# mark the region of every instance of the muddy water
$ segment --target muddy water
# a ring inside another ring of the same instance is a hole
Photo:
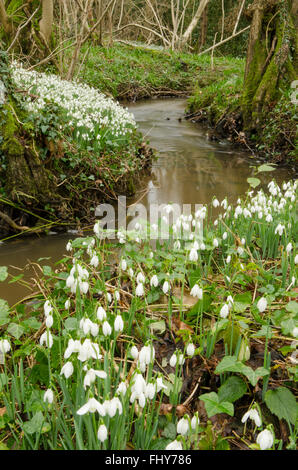
[[[158,158],[153,164],[152,173],[144,178],[140,182],[136,195],[132,201],[128,201],[128,205],[138,201],[148,207],[153,203],[200,204],[209,202],[214,195],[221,201],[226,195],[232,203],[248,189],[247,178],[253,175],[252,164],[257,165],[256,159],[252,160],[249,152],[239,151],[226,142],[217,142],[211,141],[208,135],[209,131],[204,127],[183,119],[185,100],[166,99],[141,102],[128,107],[134,115],[140,130],[158,154]],[[9,273],[13,276],[20,274],[19,268],[23,268],[31,261],[36,261],[41,258],[51,258],[42,260],[40,264],[49,265],[60,259],[65,252],[65,245],[69,239],[76,236],[73,234],[68,233],[61,235],[52,235],[40,238],[33,238],[6,242],[0,245],[0,266],[9,266]],[[13,284],[6,283],[0,283],[0,296],[13,305],[19,300],[30,293],[30,289]],[[279,183],[293,178],[293,173],[288,169],[280,169],[270,173],[263,173],[260,177],[264,186],[274,177]],[[29,280],[32,276],[32,271],[28,268],[24,270],[25,278]]]

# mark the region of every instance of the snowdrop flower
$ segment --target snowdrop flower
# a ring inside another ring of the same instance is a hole
[[[177,355],[175,353],[171,356],[170,361],[170,366],[174,368],[176,366],[177,360]]]
[[[267,300],[263,297],[261,298],[260,298],[257,304],[257,307],[260,313],[264,312],[266,310],[267,306]]]
[[[170,359],[170,365],[171,367],[175,367],[177,363],[177,361],[179,365],[183,365],[185,361],[183,354],[179,351],[175,351],[177,352],[174,352]]]
[[[69,358],[73,353],[79,353],[81,348],[81,344],[79,340],[73,340],[72,338],[70,339],[69,340],[68,345],[65,351],[64,356],[65,359]]]
[[[191,344],[188,344],[186,351],[187,355],[191,357],[194,355],[195,351],[195,347],[193,343],[189,343]]]
[[[238,254],[241,256],[242,255],[244,251],[243,247],[239,246],[237,249]]]
[[[295,257],[294,262],[296,264],[298,264],[298,253]]]
[[[102,379],[106,379],[107,377],[107,373],[104,371],[95,370],[91,368],[92,369],[87,370],[87,372],[84,378],[84,382],[83,383],[85,390],[87,386],[89,386],[95,382],[97,376],[98,377]]]
[[[89,288],[89,283],[86,281],[81,281],[83,282],[79,282],[80,293],[82,294],[86,294],[88,292]]]
[[[274,437],[272,433],[272,432],[267,429],[266,429],[261,432],[258,435],[256,440],[257,444],[259,444],[261,450],[265,450],[270,449],[273,445],[274,441]]]
[[[61,370],[60,375],[64,375],[67,380],[72,374],[73,374],[74,370],[73,364],[69,361],[61,368]]]
[[[70,307],[70,301],[71,300],[67,299],[64,306],[67,311]]]
[[[40,340],[40,345],[46,344],[45,345],[50,348],[51,348],[53,344],[53,339],[51,334],[49,330],[47,330],[41,335]]]
[[[112,296],[108,291],[106,294],[107,300],[109,304],[111,303],[113,299],[112,300]]]
[[[115,319],[114,326],[114,330],[117,332],[122,332],[124,328],[124,323],[122,318],[121,315],[117,315]]]
[[[244,423],[248,420],[246,419],[250,419],[254,421],[256,426],[259,427],[262,425],[262,422],[259,414],[257,409],[253,408],[252,408],[243,415],[241,422]]]
[[[198,425],[199,425],[200,421],[199,417],[197,411],[191,420],[191,426],[192,430],[196,430]]]
[[[100,321],[102,321],[106,319],[107,317],[105,309],[101,306],[99,306],[97,310],[97,319]]]
[[[199,299],[202,299],[203,297],[203,289],[198,286],[198,284],[195,284],[191,290],[190,293],[191,296],[196,297]]]
[[[213,207],[215,208],[219,206],[220,205],[219,201],[215,198],[212,202]]]
[[[51,328],[53,324],[53,316],[49,314],[46,318],[45,325],[46,323],[47,328]]]
[[[95,268],[97,267],[99,263],[99,259],[97,255],[93,255],[90,261],[90,265],[95,267]]]
[[[292,336],[296,338],[298,335],[298,327],[294,327],[293,331],[292,332]]]
[[[104,321],[103,326],[102,324],[102,329],[104,336],[108,336],[111,335],[112,331],[112,329],[109,323],[107,322],[109,321]]]
[[[93,413],[97,411],[101,416],[105,416],[107,414],[103,405],[99,403],[99,401],[94,398],[90,398],[85,405],[82,406],[77,412],[78,415],[83,415],[89,413]]]
[[[144,273],[139,272],[136,278],[137,283],[145,283],[145,278],[143,274]]]
[[[144,296],[144,288],[143,283],[139,283],[136,288],[135,294],[140,297],[143,296]]]
[[[169,288],[170,286],[168,281],[165,281],[162,288],[164,294],[167,294],[169,290]]]
[[[150,282],[150,286],[153,287],[157,287],[158,285],[158,279],[157,275],[153,275],[151,278]]]
[[[180,419],[177,424],[177,433],[182,435],[184,436],[188,433],[189,429],[189,420],[186,418],[184,417]]]
[[[291,251],[293,247],[292,243],[291,242],[289,243],[288,244],[286,248],[286,251],[288,255]]]
[[[220,317],[222,318],[226,318],[228,316],[229,312],[229,306],[228,304],[224,304],[221,309],[220,312]]]
[[[146,385],[145,397],[151,400],[153,399],[156,393],[156,386],[152,383],[150,383]]]
[[[158,377],[156,380],[156,390],[158,394],[162,389],[165,389],[165,391],[168,387],[165,385],[164,385],[162,381],[162,377]]]
[[[5,340],[0,340],[0,352],[3,354],[5,354],[10,351],[11,347],[9,342],[7,341],[9,340],[3,339]]]
[[[204,251],[206,247],[204,243],[202,242],[200,246],[200,250]]]
[[[279,223],[275,230],[275,234],[277,234],[277,233],[281,236],[285,228],[286,227],[280,224]]]
[[[231,260],[231,255],[228,255],[226,259],[226,263],[229,264]]]
[[[174,441],[170,443],[166,446],[165,450],[183,450],[182,443],[180,441],[176,440],[174,440]]]
[[[78,358],[79,361],[84,362],[89,359],[91,358],[96,359],[100,359],[103,357],[102,356],[99,351],[99,347],[97,343],[92,343],[90,339],[87,338],[80,347]]]
[[[189,260],[193,262],[196,262],[198,259],[198,255],[197,250],[196,250],[193,248],[192,248],[189,255]]]
[[[54,395],[52,390],[51,389],[47,389],[45,393],[44,394],[43,400],[44,402],[48,402],[50,404],[52,403],[54,399]]]
[[[150,363],[154,361],[155,355],[155,351],[153,346],[152,345],[148,345],[141,348],[141,349],[138,356],[139,362],[141,364],[149,365]]]
[[[226,240],[228,235],[227,232],[224,232],[222,236],[222,239],[225,240]]]
[[[219,245],[219,243],[217,239],[215,238],[213,241],[213,245],[216,249]]]
[[[107,439],[108,435],[108,432],[106,426],[103,424],[101,424],[98,429],[97,436],[100,441],[103,442]]]
[[[47,300],[44,304],[44,313],[46,317],[51,313],[53,309],[49,301]]]
[[[119,302],[120,298],[120,294],[119,291],[115,291],[114,293],[114,297],[117,302]]]
[[[127,390],[127,386],[125,382],[123,380],[118,386],[116,391],[116,395],[117,394],[125,395]]]
[[[73,250],[72,249],[72,245],[70,241],[69,241],[66,246],[66,250],[69,251]]]

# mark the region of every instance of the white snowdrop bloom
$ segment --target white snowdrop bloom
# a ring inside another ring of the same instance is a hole
[[[125,259],[122,259],[120,264],[121,270],[125,271],[127,268],[127,263]]]
[[[237,253],[241,256],[244,252],[244,251],[243,247],[239,246],[237,249]]]
[[[250,419],[254,421],[256,426],[259,427],[262,425],[262,421],[259,414],[257,409],[253,408],[252,408],[244,414],[241,421],[244,423],[248,420],[246,419]]]
[[[68,361],[61,369],[60,375],[64,375],[67,380],[73,373],[74,371],[74,368],[72,362]]]
[[[203,295],[203,289],[198,286],[198,284],[195,284],[191,290],[190,293],[191,296],[196,297],[199,299],[202,299]]]
[[[103,424],[101,424],[98,429],[97,436],[100,441],[103,442],[107,439],[108,435],[108,431],[105,425]]]
[[[186,354],[191,357],[193,357],[195,352],[195,345],[193,343],[189,343],[186,350]]]
[[[224,232],[222,236],[222,239],[225,240],[226,240],[228,235],[227,232]]]
[[[156,380],[156,390],[158,394],[162,389],[165,389],[165,391],[168,387],[167,386],[163,384],[162,377],[158,377]]]
[[[81,344],[79,340],[73,340],[72,338],[68,340],[68,345],[65,351],[64,356],[65,359],[69,358],[73,353],[78,353],[80,352]]]
[[[99,259],[97,255],[93,255],[90,261],[90,265],[96,268],[97,267],[99,263]]]
[[[257,303],[257,307],[260,313],[264,312],[266,310],[267,306],[267,301],[263,296],[262,299],[261,297]]]
[[[97,343],[93,343],[89,338],[86,338],[80,348],[78,358],[79,361],[84,362],[89,359],[91,358],[96,359],[100,359],[103,357],[102,356],[99,351],[99,346]]]
[[[217,226],[218,224],[218,220],[217,218],[214,222],[214,226]]]
[[[177,433],[182,435],[184,436],[188,433],[189,429],[189,420],[186,418],[184,417],[180,419],[177,424]]]
[[[9,341],[5,339],[1,339],[3,340],[0,340],[0,352],[3,354],[5,354],[11,350],[11,347]]]
[[[296,264],[298,264],[298,253],[295,257],[294,262]]]
[[[158,285],[158,279],[157,275],[153,275],[150,280],[150,286],[153,287],[157,287]]]
[[[116,394],[118,394],[125,395],[127,391],[127,386],[125,382],[123,380],[118,386],[116,390]]]
[[[83,282],[79,282],[79,286],[81,294],[86,294],[88,292],[89,288],[89,283],[86,281],[81,281]]]
[[[114,330],[117,332],[122,332],[124,328],[124,323],[122,318],[121,315],[117,315],[115,319],[114,326]]]
[[[137,275],[136,279],[137,283],[145,283],[145,278],[142,272],[139,272]]]
[[[90,331],[91,335],[94,337],[96,337],[98,335],[99,331],[99,325],[93,322],[91,322]]]
[[[227,298],[227,302],[229,306],[230,309],[233,305],[234,303],[234,301],[231,295],[230,294]]]
[[[228,316],[229,312],[229,306],[228,304],[224,304],[221,308],[220,313],[220,317],[222,318],[226,318]]]
[[[219,243],[217,239],[215,238],[213,241],[213,245],[216,249],[219,245]]]
[[[252,216],[250,211],[246,208],[243,209],[243,214],[245,218],[251,218]]]
[[[120,295],[119,291],[115,291],[114,293],[114,297],[117,302],[121,301],[120,300]]]
[[[170,366],[174,368],[178,361],[178,365],[183,365],[185,361],[183,354],[179,351],[175,351],[177,352],[174,352],[170,359]]]
[[[134,277],[134,272],[132,268],[129,268],[128,271],[128,273],[131,278]]]
[[[214,200],[213,198],[212,204],[214,208],[216,208],[220,205],[219,201],[215,198]]]
[[[154,361],[155,355],[155,351],[153,346],[151,345],[146,346],[142,347],[139,353],[138,358],[140,363],[144,363],[145,365],[149,365],[150,363]]]
[[[174,250],[180,250],[181,246],[181,244],[179,240],[176,240],[174,243],[173,248],[174,246]]]
[[[144,296],[144,288],[143,283],[139,283],[136,288],[135,294],[137,295],[135,296],[140,296],[138,297]]]
[[[89,399],[86,404],[81,407],[77,412],[78,415],[83,415],[89,413],[93,413],[97,411],[101,416],[105,416],[106,414],[106,412],[104,406],[97,400],[93,397]]]
[[[133,358],[133,359],[137,359],[139,355],[139,352],[136,346],[132,346],[131,350],[130,351]]]
[[[76,287],[76,282],[74,276],[71,274],[67,277],[66,282],[66,286],[71,289],[71,290],[74,294]],[[74,289],[74,293],[73,291]]]
[[[197,411],[193,417],[192,416],[191,423],[191,428],[192,430],[196,430],[196,429],[199,425],[200,421]]]
[[[190,261],[195,262],[198,260],[198,255],[197,250],[196,250],[192,248],[190,251],[189,258]]]
[[[146,400],[145,393],[141,393],[138,397],[139,406],[142,408],[144,408],[146,403]]]
[[[170,366],[174,368],[176,366],[177,360],[177,355],[175,353],[171,356],[170,361]]]
[[[183,450],[182,443],[180,441],[176,440],[174,440],[174,441],[170,443],[166,446],[165,450]]]
[[[287,254],[289,254],[293,248],[293,246],[291,242],[290,243],[289,242],[287,246],[286,249]]]
[[[226,259],[226,263],[229,264],[231,260],[231,255],[228,255]]]
[[[270,223],[271,222],[273,221],[272,215],[269,213],[266,217],[266,222]]]
[[[104,336],[110,336],[112,332],[112,329],[109,323],[107,322],[109,321],[104,321],[103,326],[102,324],[102,329]]]
[[[51,389],[47,389],[45,393],[44,392],[43,400],[46,404],[47,401],[49,404],[53,403],[54,398],[54,394],[52,390]]]
[[[69,299],[67,299],[64,305],[64,306],[67,311],[70,307],[70,303],[71,304]]]
[[[296,338],[298,335],[298,327],[294,327],[294,329],[292,331],[292,336]]]
[[[152,383],[148,383],[146,386],[145,397],[151,400],[153,399],[156,393],[156,386]]]
[[[40,345],[44,345],[44,343],[47,347],[51,348],[53,344],[53,339],[51,334],[49,330],[47,330],[41,335],[40,340]]]
[[[53,316],[49,314],[46,318],[45,325],[46,323],[47,328],[51,328],[53,324]]]
[[[88,386],[89,386],[95,382],[97,376],[98,377],[102,379],[106,379],[107,378],[107,374],[105,371],[95,370],[91,368],[92,369],[87,370],[86,374],[85,375],[83,385],[86,390],[87,385]]]
[[[244,245],[245,245],[246,241],[245,238],[242,238],[241,240],[241,244]]]
[[[112,299],[113,301],[112,296],[108,291],[106,294],[107,300],[109,304],[112,303]]]
[[[196,241],[194,241],[193,245],[193,249],[198,250],[199,248],[199,243]]]
[[[270,449],[273,445],[274,441],[274,437],[272,433],[272,432],[267,429],[266,429],[261,432],[258,435],[256,440],[257,444],[259,444],[261,450],[265,450]]]
[[[204,243],[202,242],[200,246],[200,250],[203,250],[201,251],[205,250],[206,247]]]
[[[132,394],[131,395],[130,400],[132,403],[135,399],[140,397],[140,395],[145,394],[146,390],[146,382],[143,377],[138,371],[137,373],[135,373],[132,379],[132,385],[131,390]]]
[[[44,304],[44,314],[46,317],[53,311],[53,307],[52,307],[50,302],[48,299]]]
[[[277,232],[280,236],[282,235],[285,228],[286,227],[281,224],[278,224],[278,225],[275,230],[275,234],[277,234]]]
[[[169,290],[170,286],[168,281],[165,281],[163,284],[162,289],[164,294],[167,294]]]
[[[101,306],[99,306],[97,310],[97,319],[100,321],[106,320],[107,316],[105,309]]]

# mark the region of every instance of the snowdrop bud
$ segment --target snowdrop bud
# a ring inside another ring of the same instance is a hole
[[[145,278],[143,274],[144,273],[139,272],[136,278],[137,283],[145,283]]]
[[[79,286],[81,294],[86,294],[88,292],[89,288],[89,283],[86,281],[82,281],[84,282],[79,282]]]
[[[167,281],[165,281],[162,288],[164,294],[167,294],[169,290],[169,282]]]
[[[257,444],[259,444],[261,450],[265,450],[270,449],[273,445],[274,441],[274,437],[272,433],[272,432],[267,429],[266,429],[259,433],[256,440]]]
[[[101,424],[98,429],[97,436],[100,441],[103,442],[107,439],[108,433],[106,426],[103,424]]]
[[[175,353],[171,356],[170,361],[170,366],[174,368],[176,366],[177,360],[177,355]]]
[[[231,260],[231,255],[228,255],[226,259],[226,263],[229,264]]]
[[[140,297],[143,296],[144,296],[144,290],[143,283],[139,283],[136,288],[136,290],[135,294]]]
[[[41,335],[40,340],[40,345],[46,344],[45,345],[50,348],[51,348],[53,344],[53,339],[51,333],[47,330]]]
[[[289,243],[288,244],[286,248],[286,251],[288,255],[291,251],[293,247],[292,243],[291,242]]]
[[[73,365],[69,360],[62,368],[60,374],[60,375],[64,375],[66,379],[70,377],[73,373],[74,369]]]
[[[90,331],[91,335],[94,337],[96,337],[98,335],[99,331],[99,325],[95,324],[97,323],[91,322]]]
[[[212,202],[212,204],[214,208],[218,207],[220,203],[219,202],[217,199],[214,199]]]
[[[64,306],[67,311],[70,307],[70,301],[71,300],[67,299]]]
[[[296,255],[294,260],[295,264],[298,264],[298,254]]]
[[[150,383],[146,385],[145,397],[150,399],[151,401],[154,397],[156,392],[156,388],[154,384],[152,383]]]
[[[9,342],[7,341],[9,340],[3,339],[5,340],[0,340],[0,351],[3,355],[4,354],[10,351],[11,347]]]
[[[110,325],[107,321],[104,321],[103,326],[102,324],[102,329],[104,336],[107,336],[111,335],[112,331],[112,329]]]
[[[118,387],[116,391],[116,393],[123,395],[125,395],[127,390],[127,386],[125,382],[121,382]]]
[[[222,236],[222,239],[225,240],[226,240],[228,235],[227,232],[224,232]]]
[[[123,271],[125,271],[127,268],[127,263],[125,259],[124,258],[121,262],[120,266]]]
[[[133,358],[133,359],[137,359],[139,355],[139,352],[136,346],[132,346],[131,350],[130,352]]]
[[[139,406],[142,408],[144,408],[146,403],[146,398],[144,393],[142,393],[138,396]]]
[[[101,306],[99,306],[97,310],[97,317],[99,321],[102,321],[106,319],[107,317],[105,309]]]
[[[97,267],[99,263],[99,259],[97,255],[93,255],[90,261],[90,265],[95,267],[95,268]]]
[[[122,318],[121,315],[117,315],[114,323],[114,330],[117,332],[122,332],[124,328],[124,323]]]
[[[51,389],[47,389],[45,393],[44,394],[43,400],[44,402],[48,402],[50,404],[52,403],[54,399],[54,395],[52,390]]]
[[[72,249],[72,245],[70,241],[69,241],[66,246],[66,250],[69,251],[73,250]]]
[[[106,293],[108,303],[111,303],[112,301],[112,296],[108,291],[107,294]]]
[[[217,239],[215,238],[213,241],[213,245],[216,249],[219,245],[219,243]]]
[[[224,304],[221,309],[220,312],[220,317],[222,318],[226,318],[228,316],[229,312],[229,306],[228,304]]]
[[[193,248],[192,248],[189,255],[189,260],[193,262],[196,262],[198,259],[198,255],[197,250],[196,250]]]
[[[206,247],[204,243],[202,242],[200,246],[200,248],[202,251],[205,250]]]
[[[260,298],[257,304],[257,307],[260,313],[264,312],[266,310],[267,306],[267,300],[263,297],[261,298]]]
[[[187,434],[189,430],[189,422],[187,418],[184,417],[180,419],[177,424],[177,433],[183,435],[183,436]]]
[[[191,427],[193,430],[197,430],[196,429],[200,422],[200,421],[197,411],[191,420]]]
[[[49,301],[47,300],[44,305],[44,312],[45,316],[47,316],[51,313],[53,309]]]
[[[188,344],[186,351],[187,355],[191,357],[194,355],[195,351],[195,347],[193,343],[189,343],[191,344]]]

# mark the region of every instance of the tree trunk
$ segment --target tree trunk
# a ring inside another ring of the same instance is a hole
[[[43,0],[42,3],[42,17],[39,23],[40,28],[40,32],[46,44],[49,45],[52,31],[53,21],[53,0]]]
[[[206,7],[209,2],[209,0],[201,0],[197,10],[188,27],[184,33],[181,39],[180,46],[183,47],[186,45],[193,31],[196,27]]]
[[[252,17],[245,72],[244,87],[242,98],[242,109],[244,130],[251,134],[257,132],[261,127],[265,114],[279,99],[281,89],[289,88],[291,82],[296,79],[297,73],[298,34],[297,29],[297,19],[294,15],[297,10],[298,0],[254,0],[247,13]]]

